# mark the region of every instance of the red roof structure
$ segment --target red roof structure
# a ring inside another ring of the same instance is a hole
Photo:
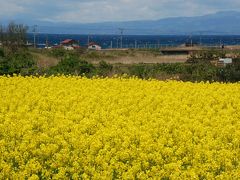
[[[67,45],[77,43],[75,40],[71,39],[67,39],[61,42],[62,45]]]
[[[87,45],[91,46],[94,45],[99,45],[94,42],[91,42]]]

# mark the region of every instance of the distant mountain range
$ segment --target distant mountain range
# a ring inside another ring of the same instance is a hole
[[[128,35],[188,35],[192,34],[193,35],[240,35],[240,12],[231,11],[219,12],[218,13],[201,16],[191,17],[178,17],[168,18],[157,20],[132,21],[120,22],[89,23],[87,24],[61,23],[52,23],[40,21],[34,23],[38,25],[38,29],[40,33],[59,34],[120,34],[121,30],[119,28],[123,28],[123,34]],[[33,25],[33,23],[28,23],[29,27]]]

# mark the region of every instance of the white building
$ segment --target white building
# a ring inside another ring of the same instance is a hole
[[[93,42],[91,42],[90,44],[89,42],[88,49],[91,50],[101,50],[102,49],[101,46],[100,46]]]
[[[71,39],[67,39],[63,41],[60,43],[60,46],[64,48],[66,50],[73,50],[79,48],[80,48],[79,43],[75,40]]]
[[[233,62],[232,58],[220,58],[218,64],[220,64],[224,66],[226,66],[228,64],[232,64]]]

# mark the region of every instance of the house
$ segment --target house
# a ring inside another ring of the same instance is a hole
[[[60,43],[61,47],[62,47],[67,50],[73,50],[79,48],[80,48],[79,43],[75,40],[71,39],[67,39],[65,40]]]
[[[101,46],[100,46],[97,44],[93,42],[92,42],[88,44],[88,49],[93,50],[101,50],[102,49]]]
[[[72,39],[66,39],[60,43],[61,45],[66,46],[71,46],[79,44],[76,42],[78,41],[76,41]]]

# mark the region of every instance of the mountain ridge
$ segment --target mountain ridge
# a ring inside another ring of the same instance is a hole
[[[132,21],[110,22],[88,23],[80,23],[58,22],[54,22],[38,21],[34,23],[39,25],[38,28],[39,33],[58,34],[120,34],[119,28],[122,28],[125,35],[187,35],[191,34],[195,35],[240,35],[240,12],[236,11],[221,11],[216,13],[201,16],[187,17],[173,17],[165,18],[157,20],[142,20]],[[33,26],[33,21],[32,23],[21,21],[24,23],[28,24],[30,27]],[[31,27],[30,30],[31,33]]]

